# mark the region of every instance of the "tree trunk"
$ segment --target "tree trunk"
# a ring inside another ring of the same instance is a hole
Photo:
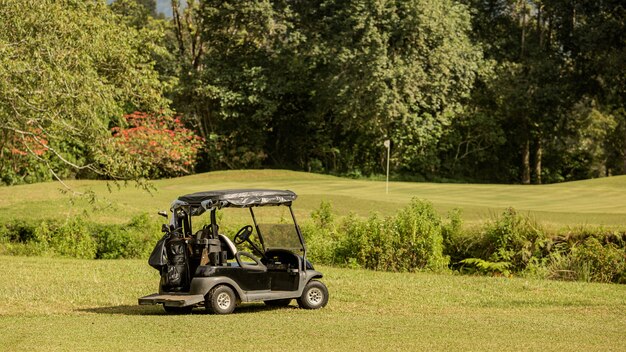
[[[541,139],[537,139],[536,143],[535,158],[535,165],[534,169],[535,177],[535,183],[538,184],[542,184],[541,174],[542,166],[542,154],[543,152]]]
[[[543,50],[544,35],[542,19],[542,10],[543,6],[539,3],[537,6],[537,30],[539,46],[540,50]]]
[[[181,59],[185,57],[185,46],[183,36],[183,31],[182,24],[180,16],[179,7],[180,5],[178,0],[172,0],[171,3],[173,19],[175,26],[175,32],[178,43],[179,52]]]
[[[522,184],[530,184],[531,180],[530,179],[530,141],[527,137],[523,145],[522,156]]]
[[[520,58],[524,59],[525,53],[525,47],[526,25],[526,10],[525,6],[524,1],[520,1],[521,7],[521,29],[520,48],[521,46],[520,53]]]

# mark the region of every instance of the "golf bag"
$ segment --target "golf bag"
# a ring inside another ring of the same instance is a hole
[[[172,229],[167,230],[164,226],[165,235],[157,243],[148,261],[149,265],[160,271],[161,277],[161,287],[163,291],[175,292],[188,289],[189,283],[189,262],[187,244],[184,238],[182,238],[178,232]]]

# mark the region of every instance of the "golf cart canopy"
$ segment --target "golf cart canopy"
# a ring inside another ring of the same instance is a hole
[[[189,207],[194,209],[193,215],[198,215],[204,211],[217,208],[219,209],[228,207],[247,208],[256,206],[283,205],[290,206],[297,196],[294,192],[287,190],[249,189],[233,189],[231,190],[220,190],[199,192],[181,196],[172,203],[172,210],[182,207]]]

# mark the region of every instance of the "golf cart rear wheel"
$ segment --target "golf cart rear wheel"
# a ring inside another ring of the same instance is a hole
[[[182,315],[189,314],[192,312],[193,306],[181,307],[168,306],[164,305],[163,307],[166,313],[176,315]]]
[[[275,307],[286,307],[291,303],[292,299],[278,299],[276,300],[268,300],[263,302],[268,306]]]
[[[305,287],[302,294],[300,298],[297,299],[298,304],[301,308],[308,309],[318,309],[323,307],[327,304],[329,296],[327,287],[321,282],[316,280],[311,280]]]
[[[218,285],[209,291],[209,292],[205,297],[205,307],[208,313],[213,314],[229,314],[233,312],[235,308],[237,298],[233,290],[229,287],[225,285]]]

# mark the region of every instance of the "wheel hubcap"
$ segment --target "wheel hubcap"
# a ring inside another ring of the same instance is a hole
[[[231,304],[231,300],[230,295],[224,292],[221,292],[217,297],[217,304],[220,309],[227,309],[229,308]]]
[[[321,290],[320,289],[315,287],[315,288],[310,289],[307,294],[307,299],[311,305],[318,305],[322,302],[323,298],[323,294]]]

